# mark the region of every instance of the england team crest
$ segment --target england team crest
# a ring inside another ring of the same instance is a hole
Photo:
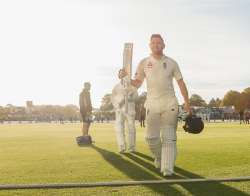
[[[154,65],[150,62],[147,64],[147,68],[152,68],[153,66]]]

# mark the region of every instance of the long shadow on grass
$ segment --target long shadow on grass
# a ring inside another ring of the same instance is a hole
[[[99,153],[100,153],[105,160],[112,165],[118,170],[122,172],[129,177],[134,180],[158,180],[162,177],[159,176],[158,178],[154,175],[147,172],[144,168],[137,165],[137,163],[134,163],[123,158],[123,156],[99,147],[98,147],[94,145],[91,147],[94,149]],[[147,187],[154,191],[154,192],[162,195],[166,195],[167,192],[170,196],[175,195],[180,195],[180,192],[173,187],[169,185],[164,185],[164,189],[162,188],[158,188],[161,186],[149,185],[144,185]]]
[[[218,182],[208,182],[204,183],[200,182],[202,183],[184,183],[179,185],[183,187],[183,188],[193,195],[197,195],[198,196],[202,195],[207,196],[225,196],[247,196],[248,194]],[[137,152],[133,154],[126,154],[127,157],[141,165],[146,168],[154,172],[155,172],[155,168],[147,161],[153,161],[153,158],[145,154],[138,152]],[[178,174],[170,178],[172,179],[175,178],[180,178],[181,175],[182,177],[183,178],[205,178],[201,176],[183,169],[178,167],[175,167],[175,172]],[[160,189],[162,193],[165,190],[166,193],[165,186],[159,185],[155,185],[156,188],[157,186],[159,191]]]

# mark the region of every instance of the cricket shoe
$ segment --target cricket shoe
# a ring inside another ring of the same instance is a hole
[[[123,154],[127,151],[123,150],[120,150],[119,153],[121,154]]]
[[[164,177],[168,177],[173,175],[173,172],[172,172],[168,170],[162,172]]]
[[[128,153],[135,153],[136,152],[135,148],[129,148],[128,151]]]
[[[122,154],[124,154],[126,150],[126,149],[125,145],[121,145],[119,149],[119,153]]]

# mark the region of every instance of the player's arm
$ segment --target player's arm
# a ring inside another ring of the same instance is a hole
[[[131,85],[137,88],[138,88],[142,85],[142,81],[138,79],[131,79],[130,81]],[[124,69],[120,69],[118,74],[118,78],[121,79],[125,77],[126,75],[127,77],[127,74],[125,70]]]
[[[79,96],[79,104],[80,108],[83,108],[83,101],[82,92]]]
[[[119,106],[119,102],[118,104],[116,100],[115,99],[115,98],[117,95],[116,87],[114,87],[112,91],[111,100],[112,105],[113,103],[114,108],[118,108]]]
[[[184,100],[184,107],[185,111],[189,114],[191,114],[191,111],[189,101],[189,97],[187,88],[185,83],[183,79],[183,77],[178,64],[174,61],[174,62],[175,67],[174,65],[173,75],[178,84],[180,90]]]
[[[138,79],[131,79],[131,85],[132,85],[137,88],[140,88],[143,82],[144,81],[142,81]]]
[[[87,97],[86,99],[86,94],[84,94],[83,99],[83,104],[84,108],[87,108],[88,106]]]
[[[185,106],[185,110],[187,113],[191,114],[191,111],[189,101],[189,97],[187,88],[185,83],[183,79],[182,78],[178,80],[177,81],[179,87],[184,100]]]
[[[143,61],[141,61],[138,66],[136,71],[135,78],[133,79],[131,79],[131,85],[137,88],[141,88],[140,87],[142,84],[144,80],[145,76],[143,65]],[[119,70],[118,77],[121,79],[127,75],[126,71],[124,69],[120,69],[122,70]]]

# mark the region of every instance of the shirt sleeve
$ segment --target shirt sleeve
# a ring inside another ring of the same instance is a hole
[[[116,108],[118,107],[118,103],[116,102],[115,97],[117,94],[116,86],[115,86],[112,91],[111,100],[112,103],[115,109]]]
[[[177,64],[175,61],[174,66],[175,64],[173,73],[175,80],[176,78],[176,82],[177,81],[181,79],[183,79],[183,77],[178,64]]]
[[[142,82],[143,82],[145,77],[144,66],[144,60],[142,60],[137,67],[134,79],[137,80],[141,81]]]

